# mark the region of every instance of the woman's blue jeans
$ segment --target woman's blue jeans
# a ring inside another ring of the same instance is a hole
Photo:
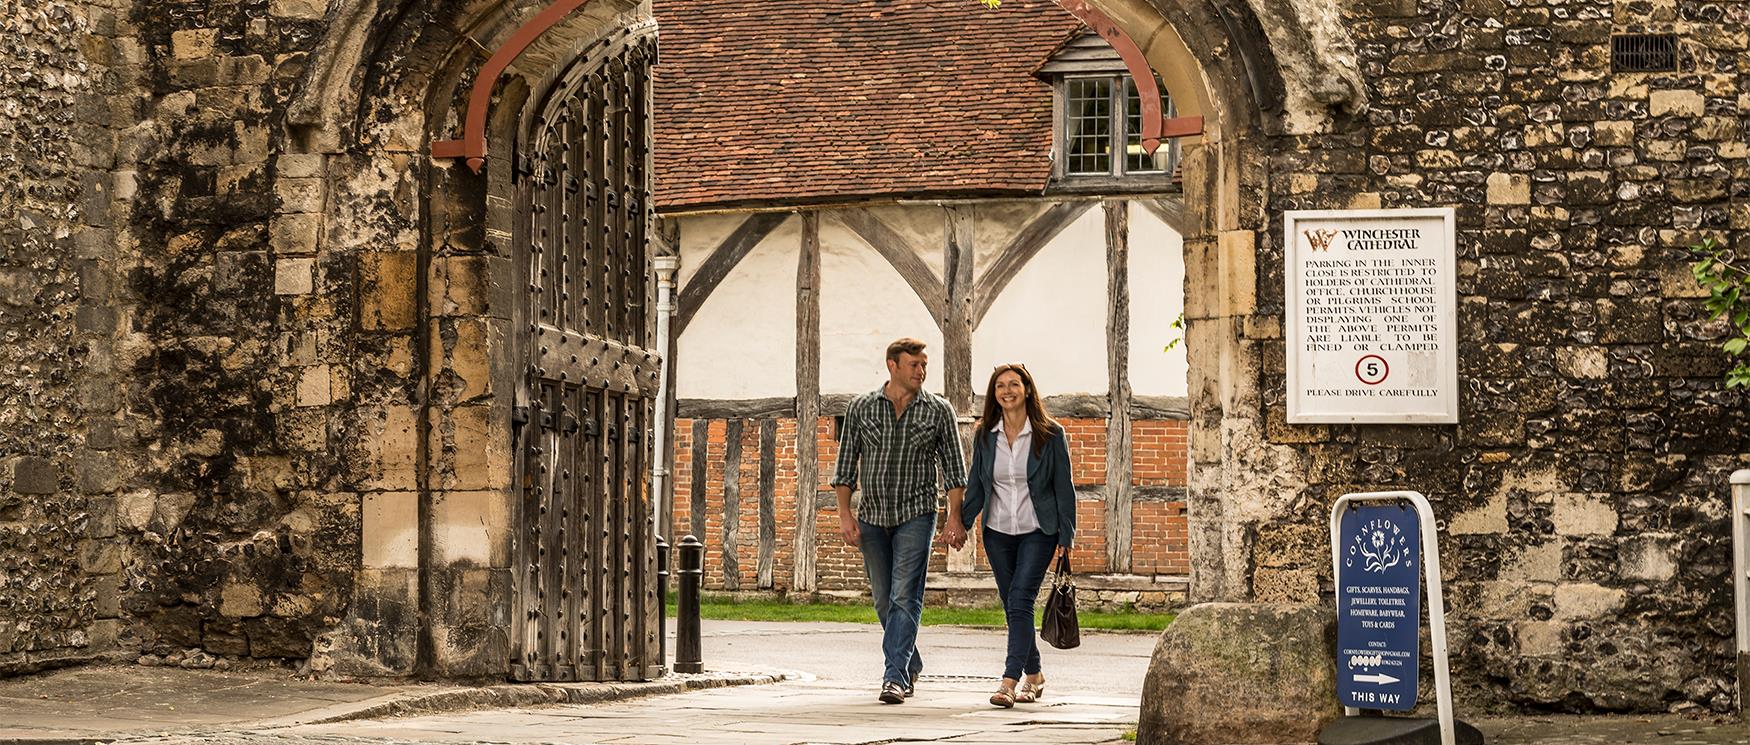
[[[1005,614],[1007,627],[1007,649],[1003,677],[1018,680],[1025,674],[1030,675],[1040,673],[1041,665],[1034,625],[1036,599],[1056,546],[1056,537],[1036,530],[1022,535],[1011,535],[985,528],[983,534],[986,554],[995,577]]]

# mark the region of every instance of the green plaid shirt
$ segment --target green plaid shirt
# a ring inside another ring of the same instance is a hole
[[[858,397],[849,404],[839,436],[840,444],[832,485],[858,488],[861,467],[862,497],[857,507],[857,517],[866,523],[891,528],[918,516],[937,511],[937,465],[941,466],[943,489],[962,488],[966,483],[966,472],[954,408],[946,399],[922,390],[900,416],[895,416],[893,403],[885,396],[884,387]]]

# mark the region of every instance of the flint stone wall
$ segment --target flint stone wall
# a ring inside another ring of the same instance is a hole
[[[95,92],[105,84],[108,39],[116,30],[103,4],[54,0],[0,1],[0,190],[0,675],[93,660],[114,649],[121,630],[122,549],[116,540],[114,496],[119,484],[117,461],[119,394],[108,381],[114,370],[113,350],[107,341],[118,320],[108,300],[116,289],[102,265],[108,245],[111,151],[101,146],[111,123]]]
[[[1688,269],[1688,246],[1708,237],[1750,250],[1750,149],[1743,134],[1750,109],[1750,6],[1740,3],[1363,0],[1345,8],[1367,84],[1369,107],[1327,134],[1278,137],[1270,147],[1269,231],[1257,247],[1260,317],[1278,319],[1283,306],[1281,210],[1457,206],[1461,421],[1457,426],[1286,426],[1284,348],[1275,322],[1257,338],[1267,441],[1291,447],[1295,499],[1284,513],[1257,519],[1249,590],[1256,601],[1329,599],[1330,572],[1324,523],[1330,504],[1344,492],[1408,487],[1429,494],[1440,517],[1453,668],[1462,693],[1473,701],[1578,710],[1733,707],[1732,625],[1727,477],[1750,449],[1744,393],[1723,388],[1722,324],[1707,320]],[[1681,69],[1670,73],[1612,73],[1609,49],[1612,33],[1676,33]]]

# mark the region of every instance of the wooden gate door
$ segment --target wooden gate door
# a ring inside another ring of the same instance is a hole
[[[513,677],[529,681],[640,681],[660,674],[659,624],[653,511],[649,491],[652,418],[660,361],[654,345],[649,238],[649,75],[654,53],[654,34],[633,29],[602,43],[579,59],[530,112],[518,146],[516,248],[526,298],[512,326],[527,335],[516,346],[528,362],[517,409],[520,490],[513,642]]]

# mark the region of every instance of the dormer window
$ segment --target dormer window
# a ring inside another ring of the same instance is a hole
[[[1089,32],[1067,41],[1037,72],[1052,82],[1055,93],[1055,115],[1054,180],[1061,186],[1088,185],[1113,185],[1113,179],[1122,179],[1125,185],[1158,187],[1170,183],[1177,164],[1178,147],[1175,141],[1164,142],[1152,156],[1143,150],[1141,138],[1141,101],[1134,83],[1116,52],[1097,35]],[[1151,82],[1160,88],[1165,117],[1175,116],[1171,101],[1157,79]]]

